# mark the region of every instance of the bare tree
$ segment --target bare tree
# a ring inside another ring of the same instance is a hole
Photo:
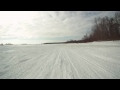
[[[120,39],[120,12],[116,12],[114,17],[110,17],[110,18],[106,16],[106,17],[101,18],[99,17],[100,18],[95,18],[94,21],[94,26],[92,28],[92,33],[89,38],[91,38],[91,39],[96,41],[100,40],[98,41],[112,40],[116,40]]]
[[[102,17],[95,18],[93,24],[92,28],[91,29],[91,33],[84,35],[84,36],[81,41],[80,39],[79,42],[86,42],[97,41],[101,41],[116,40],[120,40],[120,11],[117,11],[114,16],[115,17],[110,17],[106,16],[101,18]],[[70,42],[78,42],[76,41],[70,40],[72,41]]]

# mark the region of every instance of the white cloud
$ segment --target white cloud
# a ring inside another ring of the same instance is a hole
[[[115,13],[111,11],[90,11],[85,12],[81,11],[4,11],[6,12],[0,11],[0,38],[3,42],[3,39],[17,39],[21,40],[26,39],[34,39],[38,40],[42,38],[42,39],[47,38],[52,38],[54,42],[54,38],[55,40],[58,38],[62,38],[62,40],[66,41],[66,38],[64,37],[70,37],[72,40],[71,36],[74,37],[78,37],[78,39],[82,38],[83,35],[89,30],[90,30],[92,23],[91,23],[94,18],[100,16],[102,17],[107,15],[110,16],[111,16]],[[47,42],[47,40],[41,40]]]

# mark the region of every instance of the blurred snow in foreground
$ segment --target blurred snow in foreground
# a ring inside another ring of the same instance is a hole
[[[73,44],[45,45],[28,45],[24,46],[20,45],[4,46],[0,46],[0,78],[3,79],[51,79],[89,79],[93,78],[98,79],[112,79],[117,78],[115,79],[120,79],[120,41],[110,41],[108,42],[96,42],[81,44]]]

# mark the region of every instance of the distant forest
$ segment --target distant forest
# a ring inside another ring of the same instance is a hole
[[[107,16],[100,18],[102,17],[95,18],[93,24],[92,29],[91,27],[91,32],[86,34],[82,39],[83,40],[71,40],[64,43],[84,43],[96,41],[109,41],[120,40],[120,11],[117,11],[113,17],[109,17]]]

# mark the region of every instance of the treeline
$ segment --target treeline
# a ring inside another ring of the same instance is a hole
[[[52,42],[50,43],[42,43],[45,44],[65,44],[65,42]]]
[[[98,17],[100,18],[95,18],[94,20],[94,24],[92,28],[91,32],[88,36],[87,33],[82,40],[86,42],[97,41],[107,41],[116,40],[120,40],[120,12],[116,12],[114,17],[107,17],[107,16],[102,18]]]
[[[120,40],[120,11],[119,11],[115,13],[114,17],[107,17],[107,16],[100,18],[102,17],[95,18],[94,21],[93,26],[90,33],[85,35],[82,39],[83,40],[77,40],[79,41],[73,40],[68,41],[65,43],[73,43],[71,42],[75,43],[73,42],[77,43],[75,42],[80,43],[90,42],[97,41],[109,41],[116,40]]]
[[[12,45],[14,44],[8,43],[4,44],[2,43],[0,44],[1,46],[8,45]]]

